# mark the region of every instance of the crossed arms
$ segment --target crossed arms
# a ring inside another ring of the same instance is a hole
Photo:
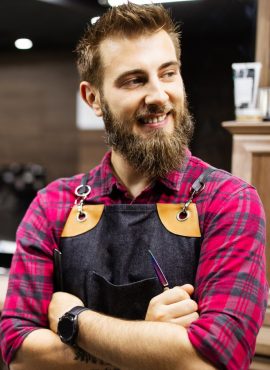
[[[192,322],[198,318],[197,305],[190,297],[194,289],[190,284],[180,287],[176,287],[153,298],[149,305],[145,321],[128,321],[103,315],[89,310],[81,313],[79,317],[79,334],[77,344],[93,356],[93,361],[86,363],[74,360],[74,350],[60,341],[59,337],[55,334],[59,317],[74,306],[83,304],[78,298],[67,293],[55,293],[49,307],[49,315],[50,329],[40,329],[32,331],[26,338],[10,366],[11,370],[23,370],[34,368],[41,370],[64,368],[68,370],[114,370],[119,369],[153,370],[196,369],[207,370],[214,369],[207,360],[203,359],[194,348],[189,340],[186,329]],[[97,358],[103,361],[95,360]]]

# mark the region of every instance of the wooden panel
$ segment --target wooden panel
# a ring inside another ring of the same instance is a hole
[[[270,359],[268,358],[256,356],[255,357],[252,362],[250,369],[251,370],[269,370],[270,368]]]
[[[233,135],[233,147],[232,170],[233,174],[240,177],[249,183],[252,183],[253,177],[252,179],[253,160],[255,154],[262,155],[266,154],[267,158],[270,153],[270,135]],[[265,163],[266,167],[263,169],[266,171],[270,163]]]
[[[0,275],[0,311],[1,313],[4,303],[4,302],[6,295],[8,283],[8,276],[4,275]]]
[[[265,87],[270,86],[270,0],[258,0],[257,22],[256,37],[256,61],[261,62],[262,64],[261,78],[260,83],[260,87]]]
[[[270,189],[270,139],[269,141],[269,149],[268,153],[253,153],[252,164],[252,184],[256,187],[261,199],[264,206],[267,220],[267,225],[266,232],[268,244],[269,247],[270,237],[270,193],[269,195]],[[268,279],[270,282],[270,270],[269,272],[270,264],[270,248],[268,247],[266,251],[266,256],[268,272]],[[269,338],[269,345],[270,343],[270,336]]]
[[[256,348],[256,354],[268,356],[270,356],[270,327],[268,326],[263,326],[260,330],[258,336],[257,335]]]
[[[270,295],[269,297],[269,301],[268,306],[266,312],[264,323],[265,326],[269,326],[270,328]],[[270,342],[269,340],[269,344],[270,346]]]

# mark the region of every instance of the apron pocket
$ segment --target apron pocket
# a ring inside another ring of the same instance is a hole
[[[150,300],[155,296],[162,292],[162,288],[157,278],[156,277],[144,279],[139,281],[121,285],[116,285],[111,283],[104,277],[93,271],[88,274],[85,284],[86,298],[86,306],[98,312],[111,316],[125,319],[144,320]]]

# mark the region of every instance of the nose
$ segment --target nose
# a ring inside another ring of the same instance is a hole
[[[145,98],[145,104],[148,105],[163,105],[168,102],[169,98],[168,94],[167,94],[161,81],[157,80],[153,81],[149,81]]]

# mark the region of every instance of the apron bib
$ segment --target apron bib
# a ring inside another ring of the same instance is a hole
[[[62,258],[63,290],[79,297],[88,308],[107,315],[120,318],[144,320],[149,302],[153,297],[161,293],[163,289],[155,274],[148,249],[154,254],[171,287],[188,283],[194,285],[200,251],[201,236],[199,226],[199,221],[196,206],[192,201],[193,196],[198,194],[204,187],[203,181],[198,181],[202,176],[200,176],[191,187],[191,196],[185,204],[139,204],[95,205],[83,204],[87,195],[78,193],[81,199],[73,208],[68,218],[62,233],[60,243]],[[85,179],[80,187],[89,188]],[[197,190],[193,188],[197,180]]]

